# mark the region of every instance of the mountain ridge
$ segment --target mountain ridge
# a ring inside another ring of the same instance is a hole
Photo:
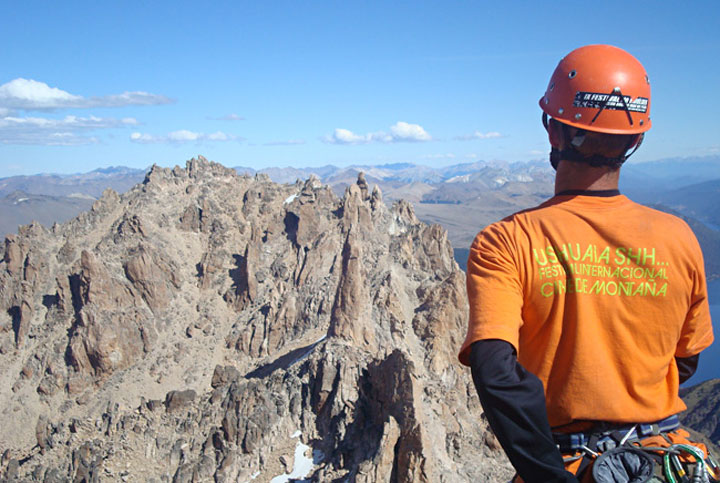
[[[466,304],[463,277],[454,260],[444,229],[420,223],[407,201],[385,206],[380,189],[371,189],[362,175],[339,197],[315,177],[289,186],[271,182],[266,175],[240,176],[233,170],[198,157],[175,169],[152,167],[143,182],[122,195],[107,189],[87,213],[49,230],[35,223],[6,238],[0,273],[0,382],[11,390],[0,394],[4,426],[0,431],[0,445],[6,449],[0,467],[4,478],[30,481],[109,480],[181,481],[200,480],[265,482],[291,472],[296,459],[309,458],[312,462],[305,477],[321,481],[493,481],[510,478],[512,471],[484,421],[468,372],[457,363],[455,351],[463,338]]]

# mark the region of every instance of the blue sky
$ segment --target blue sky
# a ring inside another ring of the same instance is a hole
[[[644,64],[651,78],[653,127],[633,162],[680,156],[720,154],[720,2],[713,0],[689,2],[552,2],[552,8],[544,2],[378,2],[303,1],[225,2],[19,2],[1,0],[4,20],[0,43],[0,177],[43,172],[72,173],[118,164],[142,169],[154,163],[172,167],[199,153],[229,166],[313,166],[408,162],[438,166],[480,160],[520,161],[546,158],[548,149],[537,103],[557,62],[572,49],[585,44],[608,43],[627,49]]]

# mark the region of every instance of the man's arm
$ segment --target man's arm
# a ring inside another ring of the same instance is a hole
[[[543,385],[539,379],[520,365],[517,361],[514,346],[503,340],[492,339],[478,341],[472,344],[470,358],[473,380],[489,424],[516,470],[526,483],[577,482],[575,476],[565,470],[562,458],[553,440],[547,417]]]

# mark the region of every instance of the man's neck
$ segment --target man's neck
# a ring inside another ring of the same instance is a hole
[[[572,162],[561,160],[558,166],[555,181],[555,194],[570,190],[600,191],[611,190],[617,190],[619,181],[619,169],[613,170],[607,167],[593,167],[583,163]]]

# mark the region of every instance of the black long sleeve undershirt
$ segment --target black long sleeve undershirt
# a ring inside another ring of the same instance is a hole
[[[681,358],[677,357],[675,358],[678,369],[679,375],[679,381],[681,384],[687,381],[696,371],[698,366],[699,360],[699,353],[697,355],[685,358]]]
[[[547,416],[544,392],[542,382],[518,363],[514,347],[506,341],[498,340],[482,340],[474,343],[471,347],[470,361],[474,383],[489,424],[518,474],[527,483],[578,482],[575,476],[565,470],[561,455],[552,438]]]

